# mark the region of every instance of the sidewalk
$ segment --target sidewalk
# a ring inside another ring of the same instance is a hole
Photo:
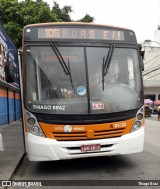
[[[0,180],[10,180],[11,177],[13,173],[20,161],[24,154],[24,148],[23,137],[22,126],[22,122],[20,121],[15,121],[17,122],[12,122],[10,125],[0,126],[0,132],[2,136],[3,145],[4,147],[4,151],[0,151]]]

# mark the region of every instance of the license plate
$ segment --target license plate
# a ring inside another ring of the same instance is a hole
[[[101,145],[99,144],[92,144],[88,145],[83,145],[81,146],[81,150],[82,152],[91,151],[96,151],[101,149]]]

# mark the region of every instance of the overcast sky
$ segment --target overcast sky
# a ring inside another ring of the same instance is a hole
[[[138,41],[138,42],[142,42],[143,40],[148,39],[154,40],[154,32],[160,24],[160,0],[97,0],[55,0],[59,5],[61,9],[64,5],[70,5],[74,11],[71,15],[72,20],[76,20],[80,19],[85,16],[86,13],[95,18],[95,19],[94,23],[98,23],[103,24],[123,27],[131,29],[135,31]],[[43,0],[46,2],[52,6],[53,6],[53,1],[51,0]]]

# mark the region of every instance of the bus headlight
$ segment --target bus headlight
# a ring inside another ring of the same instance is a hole
[[[32,133],[37,134],[39,132],[39,128],[36,126],[34,126],[30,129],[32,129]]]
[[[138,130],[141,126],[141,122],[140,121],[136,121],[133,126],[132,128],[132,132]]]
[[[144,117],[144,110],[143,112],[144,108],[142,106],[138,111],[136,115],[135,121],[132,127],[131,132],[132,132],[136,131],[142,127],[142,125]]]
[[[31,117],[27,119],[27,123],[30,125],[34,125],[36,122],[36,120],[32,117]]]
[[[142,113],[138,113],[137,115],[137,119],[140,120],[144,119],[143,118],[143,114]]]
[[[41,129],[41,128],[38,123],[35,116],[29,112],[26,112],[27,121],[27,125],[30,133],[37,136],[44,137],[46,136],[44,135],[42,130]]]

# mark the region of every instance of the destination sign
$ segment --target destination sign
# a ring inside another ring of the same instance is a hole
[[[49,28],[45,27],[47,28],[38,28],[38,39],[83,39],[94,40],[92,39],[99,40],[117,40],[124,41],[124,32],[120,30],[104,29],[99,28],[99,29],[80,28],[73,28],[59,27]]]

